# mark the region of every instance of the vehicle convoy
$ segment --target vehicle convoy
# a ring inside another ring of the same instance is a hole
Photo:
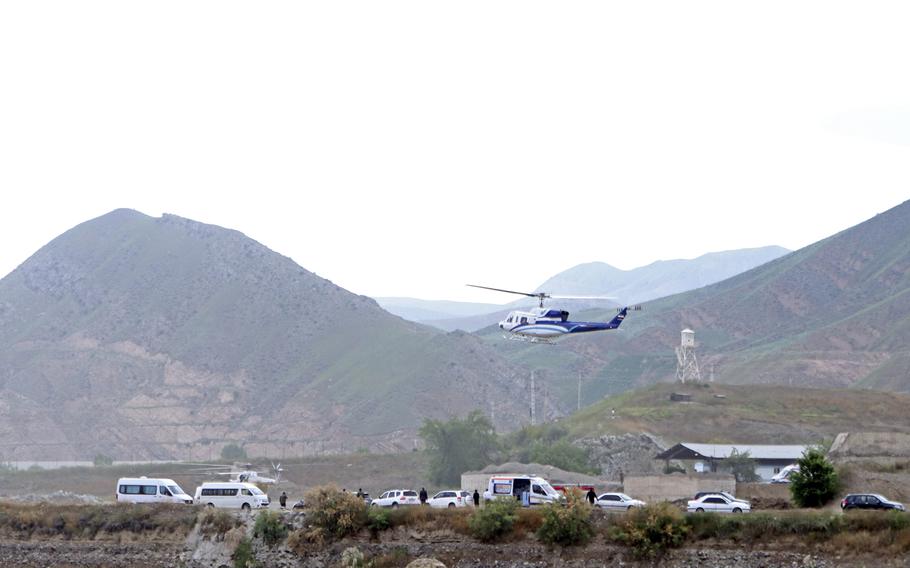
[[[905,511],[905,507],[902,503],[890,500],[879,494],[848,494],[841,502],[841,507],[844,511],[856,509],[871,510],[888,510]]]
[[[246,510],[263,508],[267,508],[270,503],[268,496],[256,486],[250,483],[240,482],[206,482],[197,487],[194,498],[195,503],[216,508],[237,508]]]
[[[465,507],[473,504],[472,496],[469,492],[461,490],[445,490],[439,492],[427,501],[429,505],[434,508],[450,508]]]
[[[543,478],[530,475],[498,475],[490,478],[487,489],[483,495],[485,501],[502,498],[512,498],[521,501],[523,493],[528,493],[528,505],[538,505],[559,502],[563,500],[564,496],[558,492]]]
[[[644,507],[646,503],[640,500],[634,499],[623,493],[604,493],[597,498],[595,505],[600,508],[609,511],[628,511],[638,507]]]
[[[370,504],[373,507],[386,507],[397,508],[400,506],[420,505],[418,492],[413,490],[396,489],[384,492],[377,498],[372,500]]]
[[[156,478],[141,477],[137,478],[120,478],[117,483],[116,502],[139,503],[178,503],[193,504],[193,500],[174,480],[163,478]]]
[[[726,494],[706,494],[694,500],[687,501],[687,512],[744,513],[751,512],[751,506],[749,502],[732,498]]]

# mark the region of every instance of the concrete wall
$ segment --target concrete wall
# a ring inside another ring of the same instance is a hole
[[[735,495],[736,489],[735,479],[732,475],[716,474],[682,474],[676,473],[667,475],[629,475],[624,477],[624,492],[634,498],[649,502],[687,500],[693,499],[696,493],[703,491],[726,491]]]

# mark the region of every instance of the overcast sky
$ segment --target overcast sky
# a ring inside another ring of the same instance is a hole
[[[237,229],[351,291],[369,295],[504,302],[512,299],[463,287],[468,282],[515,289],[532,289],[557,272],[582,262],[603,261],[626,270],[661,259],[691,258],[707,252],[776,244],[795,250],[910,199],[910,2],[606,2],[381,2],[117,2],[2,2],[0,8],[0,274],[6,274],[54,237],[79,223],[123,206],[156,216],[165,212]]]

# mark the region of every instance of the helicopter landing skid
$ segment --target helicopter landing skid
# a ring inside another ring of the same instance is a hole
[[[551,345],[555,344],[554,338],[531,337],[523,335],[517,334],[504,334],[503,337],[505,339],[516,341],[539,344],[546,344]]]

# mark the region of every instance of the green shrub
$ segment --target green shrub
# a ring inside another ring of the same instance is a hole
[[[317,540],[323,539],[340,539],[356,533],[366,526],[369,518],[366,505],[362,499],[351,493],[343,492],[332,486],[324,486],[315,488],[305,494],[306,507],[312,526],[318,530],[311,535]]]
[[[93,461],[93,465],[97,467],[108,466],[113,465],[113,458],[104,454],[98,454],[94,455]]]
[[[517,519],[518,502],[513,499],[494,499],[472,514],[468,521],[468,525],[472,535],[482,542],[491,542],[511,532]]]
[[[276,512],[266,510],[261,512],[257,517],[254,527],[254,536],[261,539],[270,547],[274,546],[285,539],[288,533],[288,529],[284,522],[282,515]]]
[[[821,507],[830,501],[837,493],[840,485],[838,475],[834,467],[826,458],[823,452],[817,448],[809,448],[798,461],[799,469],[790,474],[791,481],[790,486],[791,494],[794,501],[799,507]]]
[[[247,538],[241,539],[232,555],[233,564],[234,568],[252,568],[256,566],[255,557],[253,550],[251,541]]]
[[[683,513],[676,507],[668,503],[659,503],[641,508],[628,513],[614,523],[610,528],[608,538],[613,541],[620,542],[631,548],[634,555],[642,558],[659,556],[668,549],[680,546],[683,542],[689,530]]]
[[[241,446],[236,443],[229,443],[223,447],[220,453],[221,459],[230,461],[243,460],[248,459],[246,452]]]
[[[390,514],[388,510],[377,507],[370,507],[368,512],[367,527],[373,535],[390,528],[391,524]]]
[[[538,539],[547,544],[558,544],[564,546],[578,545],[587,543],[594,534],[593,525],[591,521],[591,508],[579,491],[574,490],[567,493],[567,500],[566,504],[555,504],[547,505],[543,510],[543,522],[537,532]]]

